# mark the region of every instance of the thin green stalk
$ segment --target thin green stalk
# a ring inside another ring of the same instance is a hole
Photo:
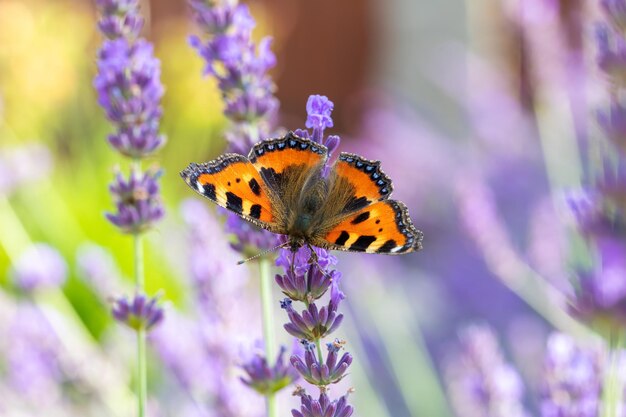
[[[618,334],[616,337],[611,338],[609,349],[609,361],[608,368],[605,374],[604,384],[602,394],[602,408],[604,417],[616,417],[621,414],[621,406],[623,398],[623,388],[619,374],[620,362],[620,338]]]
[[[146,354],[146,331],[140,328],[137,332],[137,390],[138,412],[138,417],[144,417],[146,408],[147,396],[147,377]],[[134,268],[136,289],[140,292],[144,292],[144,258],[142,236],[138,234],[133,235],[134,257]]]
[[[321,345],[321,339],[319,338],[315,340],[316,348],[317,348],[317,352],[320,364],[323,363],[323,355]]]
[[[141,234],[136,234],[133,236],[134,256],[134,271],[135,283],[137,290],[142,291],[144,290],[145,283],[144,272],[144,261],[143,238]]]
[[[263,330],[263,334],[265,346],[265,353],[269,366],[271,359],[272,361],[276,354],[274,335],[274,328],[273,307],[270,264],[269,259],[263,257],[259,260],[260,278],[260,287],[262,306]],[[266,394],[267,417],[278,417],[275,394]]]
[[[146,412],[147,394],[147,371],[146,348],[146,332],[143,328],[137,331],[137,380],[136,384],[137,388],[138,417],[144,417]],[[144,249],[143,246],[143,235],[136,232],[133,236],[134,273],[136,291],[140,293],[145,293]],[[131,164],[131,170],[135,170],[140,173],[142,168],[140,159],[134,159]]]
[[[145,413],[147,397],[147,380],[146,375],[147,375],[146,352],[146,335],[145,330],[141,329],[137,331],[137,360],[138,364],[137,369],[137,376],[138,380],[137,384],[138,410],[139,417],[144,417]]]

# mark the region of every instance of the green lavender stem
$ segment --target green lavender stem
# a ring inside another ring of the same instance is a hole
[[[603,417],[616,417],[621,414],[621,405],[623,397],[622,393],[623,389],[619,373],[620,363],[620,336],[615,336],[611,338],[609,349],[609,361],[608,368],[605,374],[605,378],[603,386],[602,397]]]
[[[265,354],[269,366],[271,361],[275,356],[276,352],[274,336],[274,327],[273,306],[271,286],[271,280],[270,263],[269,259],[263,257],[259,260],[260,278],[260,287],[262,306],[263,330],[263,334],[265,346]],[[266,394],[267,417],[278,417],[275,394]]]
[[[146,354],[146,331],[140,328],[137,332],[137,390],[138,412],[138,417],[144,417],[145,413],[147,398],[147,377]],[[140,292],[144,292],[144,258],[142,236],[138,234],[133,235],[134,253],[134,259],[135,263],[134,268],[136,289]]]

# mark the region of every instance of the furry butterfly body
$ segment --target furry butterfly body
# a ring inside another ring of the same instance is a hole
[[[292,249],[307,244],[327,249],[386,254],[403,254],[421,249],[422,233],[415,228],[403,203],[389,198],[393,189],[391,181],[380,169],[378,161],[370,161],[354,154],[342,153],[329,170],[326,166],[328,155],[326,147],[310,140],[296,136],[290,132],[284,137],[262,141],[254,146],[247,157],[237,154],[224,154],[215,160],[200,164],[191,163],[181,174],[186,183],[199,194],[236,213],[244,219],[266,230],[288,236]]]

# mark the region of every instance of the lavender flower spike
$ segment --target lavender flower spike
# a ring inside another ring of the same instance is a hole
[[[303,388],[298,387],[293,395],[301,397],[301,407],[300,411],[296,410],[292,410],[292,417],[349,417],[353,414],[354,408],[347,404],[347,397],[353,391],[351,390],[337,400],[331,401],[325,392],[321,392],[319,397],[317,400],[307,394]]]
[[[331,115],[335,104],[325,96],[319,95],[312,95],[308,98],[306,107],[307,115],[307,119],[305,125],[307,128],[312,129],[311,139],[319,143],[326,145],[330,155],[338,146],[340,140],[338,136],[331,135],[324,139],[324,130],[334,125]],[[303,136],[308,137],[308,132]],[[296,133],[302,133],[301,131]]]
[[[149,298],[142,294],[137,294],[131,299],[124,296],[114,300],[112,312],[115,319],[133,329],[138,330],[144,330],[148,331],[161,322],[164,317],[164,310],[158,304],[160,296]]]
[[[298,371],[307,382],[320,387],[338,383],[344,376],[353,359],[350,353],[346,352],[340,359],[338,354],[345,344],[345,341],[341,341],[335,338],[335,342],[327,344],[328,354],[325,363],[320,363],[315,353],[316,345],[305,340],[302,342],[305,348],[304,360],[295,354],[291,358],[291,363]]]
[[[230,143],[230,150],[245,154],[254,143],[269,136],[270,122],[278,108],[278,100],[274,97],[275,85],[267,73],[275,64],[276,60],[270,49],[271,38],[265,37],[256,46],[252,39],[252,33],[255,23],[247,7],[234,1],[224,1],[218,2],[199,0],[189,0],[195,20],[208,37],[204,41],[195,36],[190,37],[190,43],[206,61],[205,72],[216,78],[226,105],[225,115],[234,123],[227,136]]]
[[[270,367],[265,357],[261,352],[255,353],[242,364],[242,367],[246,373],[246,377],[241,378],[242,382],[263,395],[267,395],[275,393],[294,382],[299,378],[298,373],[290,366],[284,360],[286,348],[281,346],[275,362],[274,366]]]
[[[132,43],[124,38],[105,41],[98,55],[98,74],[93,82],[98,94],[98,102],[104,109],[108,118],[116,126],[116,132],[109,136],[109,143],[123,155],[134,158],[143,158],[155,152],[165,143],[165,137],[159,133],[159,123],[162,113],[160,102],[164,90],[160,80],[160,63],[153,55],[153,46],[142,38]]]
[[[126,233],[136,234],[142,232],[151,228],[153,224],[162,218],[164,214],[164,209],[161,202],[159,192],[159,186],[157,181],[161,174],[161,171],[141,173],[135,169],[133,169],[128,180],[125,179],[120,172],[117,173],[115,181],[109,187],[110,191],[114,198],[117,210],[115,213],[107,213],[106,216],[109,221]]]
[[[99,30],[109,39],[113,39],[122,38],[133,39],[137,38],[143,26],[143,18],[138,14],[139,0],[95,0],[101,12],[101,18],[98,24]]]

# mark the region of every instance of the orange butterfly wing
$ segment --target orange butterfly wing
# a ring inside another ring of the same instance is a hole
[[[420,250],[423,236],[422,232],[416,229],[412,222],[407,209],[403,203],[395,200],[389,200],[393,187],[390,179],[380,168],[380,161],[371,161],[354,154],[341,153],[335,165],[331,180],[332,185],[329,200],[344,195],[348,192],[353,196],[347,202],[341,201],[342,208],[333,227],[321,237],[310,243],[329,249],[372,253],[401,254]]]
[[[258,226],[271,231],[280,232],[275,220],[273,205],[269,195],[269,191],[267,186],[257,170],[248,159],[243,156],[231,153],[222,155],[215,160],[200,164],[191,163],[181,174],[186,183],[198,193],[225,208],[234,212],[246,220]]]
[[[321,241],[311,242],[313,245],[335,250],[390,254],[401,254],[420,250],[423,236],[422,232],[416,229],[409,215],[408,210],[403,203],[395,200],[384,200],[369,205],[351,214],[329,231]]]
[[[290,132],[281,138],[269,139],[258,143],[251,149],[248,158],[264,179],[270,188],[276,192],[278,198],[282,199],[290,189],[299,190],[303,183],[311,177],[316,168],[321,167],[328,157],[327,150],[325,146],[304,138],[299,137]]]

